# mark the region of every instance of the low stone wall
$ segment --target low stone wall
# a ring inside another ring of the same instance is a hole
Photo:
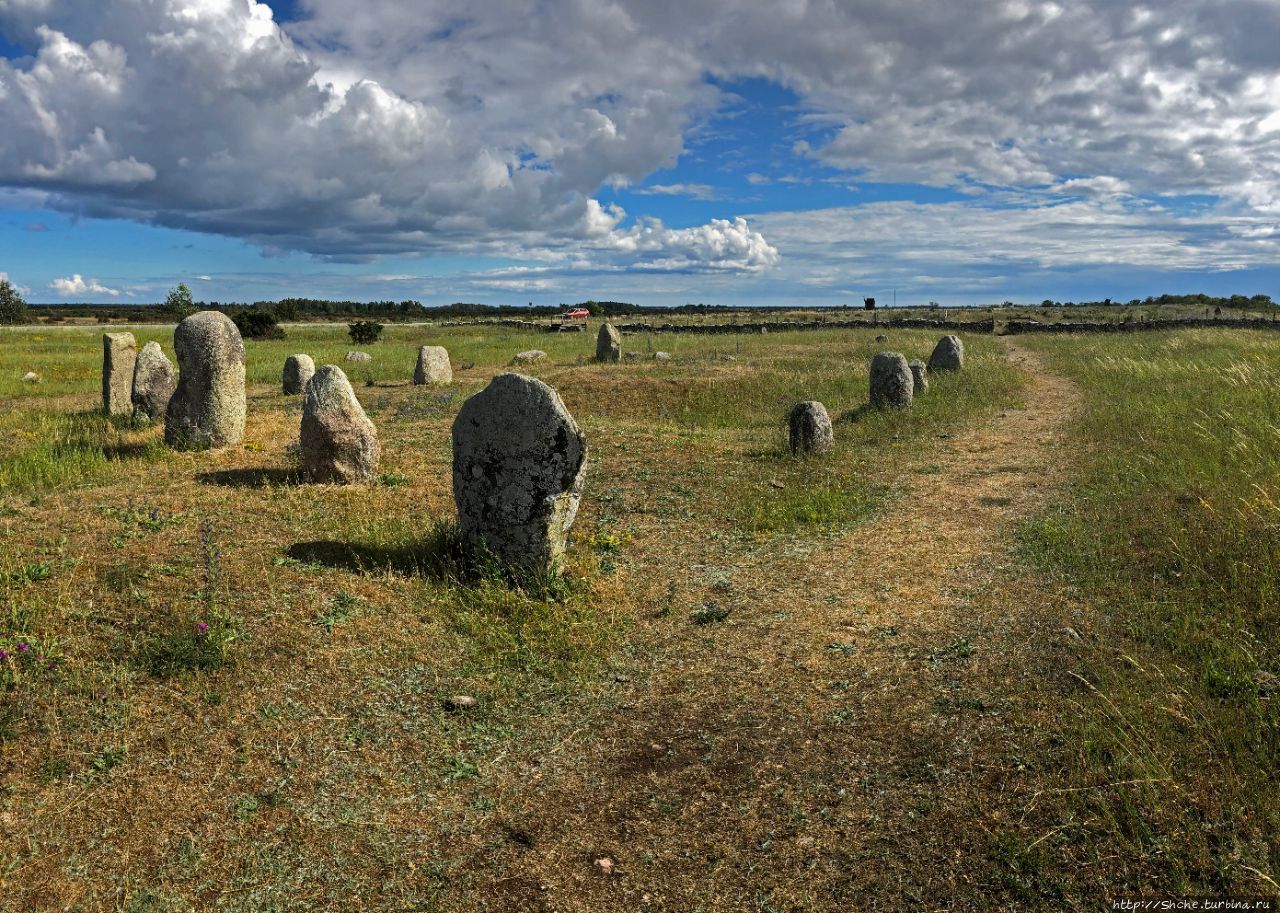
[[[877,323],[850,320],[836,321],[793,321],[760,323],[708,324],[661,324],[633,323],[616,325],[621,332],[629,334],[656,333],[680,333],[700,335],[740,334],[759,334],[775,332],[811,331],[846,329],[883,330],[895,328],[919,328],[981,333],[993,333],[993,320],[965,321],[936,320],[924,318],[906,318],[881,321]]]
[[[1000,330],[1003,334],[1012,335],[1031,333],[1124,333],[1189,328],[1220,327],[1246,329],[1280,329],[1280,320],[1257,318],[1234,318],[1216,317],[1212,318],[1186,318],[1176,319],[1078,323],[1046,323],[1013,320],[1002,323]]]
[[[654,323],[636,322],[614,324],[618,330],[626,335],[651,334],[731,335],[779,332],[854,329],[887,331],[894,328],[925,329],[954,332],[1012,335],[1031,333],[1081,333],[1134,332],[1203,327],[1220,327],[1254,329],[1280,329],[1280,319],[1213,317],[1103,322],[1062,322],[1044,323],[1036,321],[991,319],[966,321],[924,318],[893,318],[872,322],[861,320],[795,321],[696,324],[690,323]],[[533,331],[561,332],[561,324],[526,319],[501,318],[497,319],[440,324],[445,325],[493,325]],[[581,332],[582,324],[564,328]]]

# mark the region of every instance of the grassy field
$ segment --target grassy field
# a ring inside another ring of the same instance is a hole
[[[1059,736],[1062,748],[1046,749],[1062,765],[1051,803],[1061,826],[1051,850],[1037,857],[1058,879],[1079,884],[1086,866],[1095,866],[1128,884],[1160,887],[1172,893],[1275,895],[1280,858],[1280,679],[1280,339],[1267,333],[1202,330],[1118,338],[1028,338],[1024,344],[1042,353],[1051,367],[1079,383],[1087,403],[1069,441],[1072,480],[1057,508],[1024,523],[1023,553],[1063,584],[1087,609],[1080,632],[1077,693]]]
[[[211,454],[172,454],[159,443],[160,430],[98,416],[101,343],[96,331],[27,329],[0,337],[0,757],[0,910],[121,910],[542,909],[494,887],[533,838],[514,824],[511,810],[538,799],[526,784],[529,769],[577,756],[579,743],[607,740],[617,721],[637,712],[617,683],[641,678],[652,664],[680,663],[682,645],[734,631],[741,599],[775,585],[772,561],[825,548],[890,510],[913,480],[939,471],[934,450],[960,431],[1019,403],[1026,377],[989,337],[969,337],[970,369],[938,378],[910,412],[883,414],[865,411],[868,359],[884,347],[926,357],[937,334],[896,331],[881,345],[872,330],[731,337],[627,337],[626,347],[642,357],[613,367],[590,364],[594,335],[518,334],[494,328],[391,327],[350,376],[383,441],[382,476],[375,485],[349,488],[300,484],[288,449],[298,433],[299,401],[279,393],[280,365],[293,351],[338,364],[350,346],[341,327],[293,327],[283,342],[248,342],[249,416],[244,444]],[[587,487],[564,582],[521,590],[460,576],[450,557],[450,424],[462,400],[531,346],[550,356],[530,371],[558,388],[591,446]],[[822,459],[796,460],[785,451],[786,412],[802,399],[821,399],[835,419],[838,447]],[[408,385],[418,344],[448,346],[457,383],[442,390]],[[767,888],[784,875],[765,867],[742,876]],[[172,358],[170,331],[137,331],[139,343],[158,338]],[[457,693],[478,698],[471,710],[449,709]],[[674,354],[670,363],[646,357],[659,347]]]

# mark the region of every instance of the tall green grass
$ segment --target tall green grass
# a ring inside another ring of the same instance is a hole
[[[1081,790],[1075,812],[1105,836],[1126,844],[1144,875],[1175,891],[1261,886],[1249,869],[1274,873],[1280,868],[1280,803],[1274,780],[1280,767],[1280,695],[1272,689],[1280,662],[1280,336],[1262,332],[1207,330],[1105,338],[1083,337],[1026,340],[1082,386],[1087,403],[1067,455],[1075,479],[1063,503],[1025,525],[1022,540],[1028,557],[1078,590],[1108,651],[1094,655],[1088,669],[1094,712],[1075,721],[1066,745],[1075,746],[1073,776],[1088,782],[1139,782],[1131,788]]]
[[[38,410],[23,411],[0,419],[0,434],[11,439],[12,443],[0,451],[0,493],[37,493],[94,481],[105,477],[113,466],[122,461],[161,459],[166,452],[156,429],[137,429],[129,418],[113,417],[91,412],[63,413]]]

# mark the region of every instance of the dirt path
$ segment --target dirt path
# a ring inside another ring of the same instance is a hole
[[[744,608],[723,625],[691,626],[687,642],[660,660],[644,683],[621,683],[629,691],[611,725],[529,768],[496,806],[510,840],[480,864],[503,874],[487,898],[491,910],[802,910],[990,908],[992,899],[1019,887],[1001,865],[1002,844],[1040,829],[1025,805],[1034,786],[1022,767],[1025,741],[1036,738],[1034,693],[1056,679],[1064,611],[1008,555],[1012,523],[1035,512],[1049,492],[1064,426],[1081,399],[1073,384],[1048,372],[1034,353],[1006,340],[1010,357],[1031,369],[1024,407],[1001,412],[981,427],[940,441],[910,476],[908,491],[879,517],[839,538],[759,556],[742,577],[775,582],[725,596]]]

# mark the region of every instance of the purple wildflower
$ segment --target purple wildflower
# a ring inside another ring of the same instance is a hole
[[[200,634],[204,634],[207,633],[209,626],[206,622],[201,622],[197,624],[197,629]]]
[[[9,655],[7,651],[0,649],[0,661],[7,660]]]
[[[31,648],[29,643],[25,642],[20,642],[18,645],[18,650],[24,653],[29,652]]]

